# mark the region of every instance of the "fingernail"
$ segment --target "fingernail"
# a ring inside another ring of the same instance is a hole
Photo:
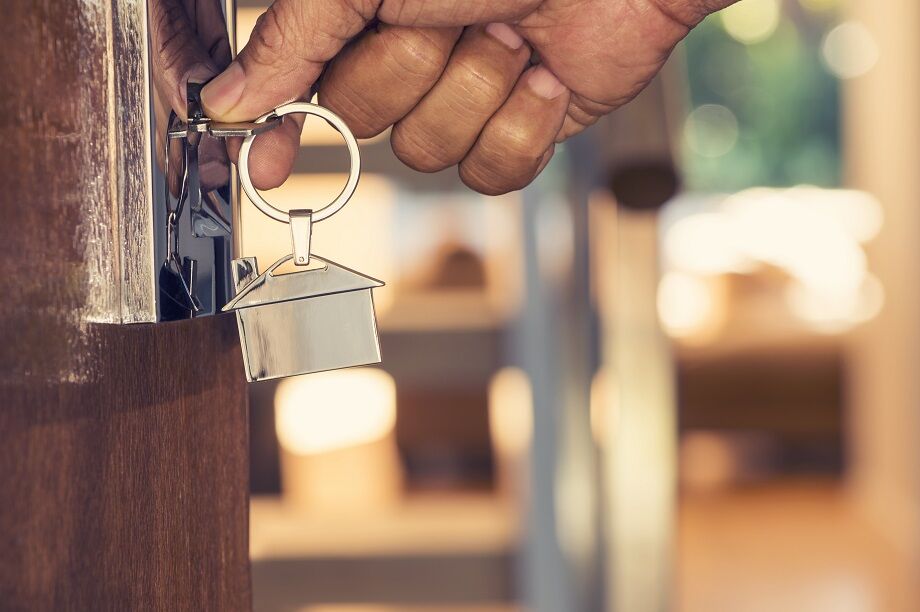
[[[236,62],[232,62],[227,69],[211,81],[203,88],[201,96],[203,104],[211,115],[218,116],[225,114],[235,106],[241,98],[245,85],[245,74],[241,66]]]
[[[490,23],[485,27],[485,31],[508,47],[515,50],[520,48],[523,44],[524,40],[515,30],[506,24],[502,23]]]
[[[528,78],[528,84],[534,93],[540,97],[547,99],[553,99],[557,97],[565,91],[565,86],[546,68],[541,65],[537,65],[531,72]]]

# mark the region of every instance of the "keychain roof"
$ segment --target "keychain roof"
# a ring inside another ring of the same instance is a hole
[[[272,273],[280,266],[293,258],[289,255],[277,261],[268,269],[242,287],[236,297],[223,307],[224,311],[235,310],[321,296],[382,287],[386,283],[316,255],[312,257],[323,262],[323,267],[302,272],[276,275]]]

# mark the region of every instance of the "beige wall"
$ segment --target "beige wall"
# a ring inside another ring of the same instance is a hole
[[[847,183],[873,193],[882,201],[885,217],[885,227],[869,249],[870,265],[885,286],[886,304],[879,317],[855,334],[851,345],[850,432],[851,457],[850,484],[856,500],[871,521],[886,533],[903,554],[906,575],[914,573],[920,541],[920,155],[920,3],[910,0],[848,0],[849,17],[867,25],[880,49],[879,63],[865,75],[844,83],[844,145]],[[908,609],[920,609],[915,601]]]

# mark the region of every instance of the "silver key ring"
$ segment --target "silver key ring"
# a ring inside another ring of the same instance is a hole
[[[302,113],[322,118],[343,136],[350,155],[350,168],[347,183],[339,195],[329,204],[312,212],[312,222],[319,222],[333,215],[343,207],[355,192],[360,177],[360,158],[357,140],[343,120],[333,112],[321,106],[306,102],[294,102],[279,107],[257,119],[255,123],[262,123],[275,116],[279,117],[294,113]],[[258,134],[252,134],[244,139],[239,155],[238,166],[242,187],[252,203],[262,212],[273,219],[285,223],[290,223],[290,214],[271,205],[256,189],[252,183],[249,172],[249,154],[253,141]]]

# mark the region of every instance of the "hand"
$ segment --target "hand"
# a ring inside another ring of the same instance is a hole
[[[498,194],[521,188],[535,178],[553,155],[554,146],[633,98],[657,73],[674,47],[707,14],[730,4],[735,0],[513,0],[489,2],[462,0],[277,0],[259,20],[249,43],[227,70],[206,86],[201,97],[210,116],[228,121],[249,120],[285,102],[310,95],[327,62],[329,66],[318,88],[321,103],[341,115],[358,137],[370,137],[393,125],[391,140],[395,154],[410,167],[430,172],[458,165],[461,178],[470,187],[486,194]],[[254,142],[251,169],[254,185],[264,189],[280,185],[289,175],[298,144],[300,123],[292,120]],[[533,54],[539,57],[537,66],[529,66]],[[375,28],[365,29],[376,18]]]
[[[226,24],[220,0],[151,0],[149,4],[151,31],[151,70],[154,87],[153,96],[153,108],[157,127],[155,153],[160,168],[164,169],[166,136],[165,131],[172,110],[182,119],[187,119],[187,105],[186,86],[189,81],[202,83],[211,79],[229,65],[232,59]],[[206,191],[226,184],[230,176],[229,161],[225,145],[221,139],[202,137],[199,146],[199,170],[202,189]],[[167,178],[172,194],[178,195],[181,182],[184,159],[179,141],[173,141],[170,150],[170,174]]]

